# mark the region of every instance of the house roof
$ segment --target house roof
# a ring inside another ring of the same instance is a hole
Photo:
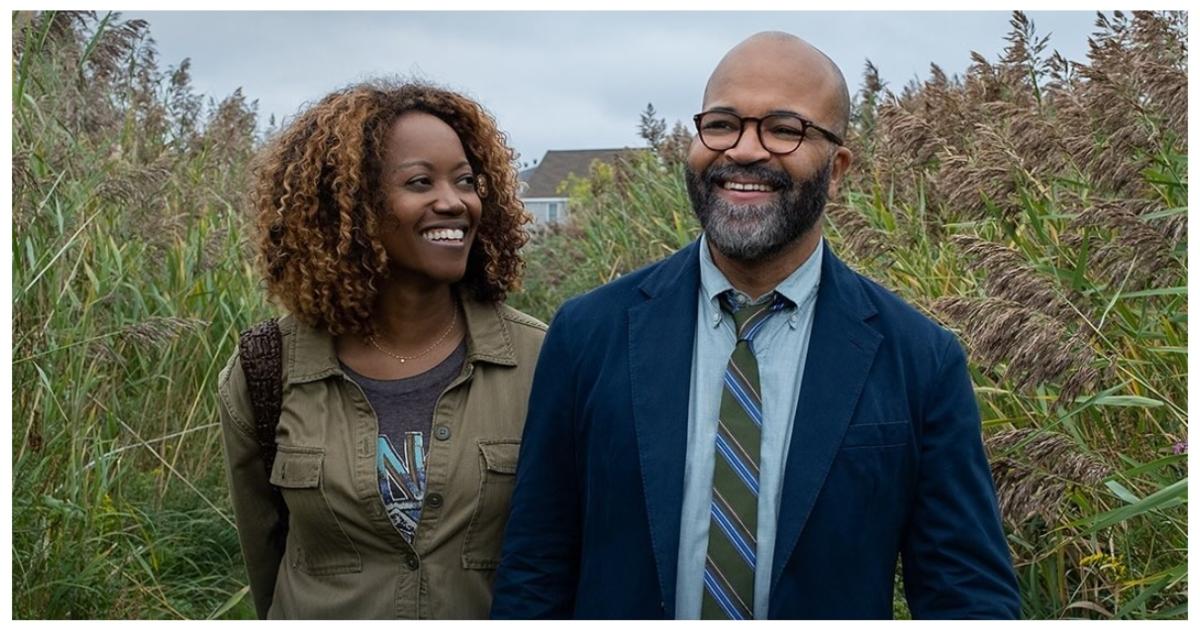
[[[536,169],[527,180],[528,188],[520,195],[525,198],[559,197],[558,186],[571,174],[578,176],[587,176],[592,162],[596,160],[610,162],[620,155],[633,153],[643,149],[620,148],[616,149],[566,150],[550,150],[546,152]]]

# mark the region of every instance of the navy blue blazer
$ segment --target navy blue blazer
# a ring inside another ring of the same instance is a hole
[[[902,556],[905,593],[913,618],[1017,618],[1021,604],[982,442],[978,411],[963,352],[955,337],[884,289],[846,267],[826,245],[807,361],[785,472],[771,582],[769,618],[891,618],[896,557]],[[698,241],[676,254],[563,304],[549,328],[536,369],[502,554],[494,584],[493,618],[673,618],[691,372],[699,283]]]

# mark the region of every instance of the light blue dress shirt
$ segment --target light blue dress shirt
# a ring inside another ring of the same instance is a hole
[[[701,284],[691,377],[687,443],[676,589],[676,618],[681,619],[700,619],[709,527],[716,430],[723,387],[723,376],[737,340],[732,317],[720,308],[717,295],[734,288],[713,261],[704,235],[699,246]],[[756,336],[754,346],[759,367],[764,419],[761,441],[754,610],[755,619],[767,619],[775,536],[784,471],[807,353],[820,274],[823,238],[808,259],[774,289],[796,305],[773,315]],[[773,297],[770,292],[759,301]]]

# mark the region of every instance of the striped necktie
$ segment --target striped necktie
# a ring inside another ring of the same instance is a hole
[[[776,292],[774,299],[761,304],[742,306],[733,300],[731,290],[720,294],[721,307],[733,315],[738,339],[726,369],[715,444],[716,449],[701,619],[753,619],[759,466],[762,419],[762,402],[757,361],[753,350],[753,340],[770,316],[784,308],[788,300]]]

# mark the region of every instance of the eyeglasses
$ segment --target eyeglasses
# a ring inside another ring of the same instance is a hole
[[[773,114],[760,118],[739,116],[725,111],[710,111],[694,115],[694,120],[700,139],[704,146],[717,152],[730,149],[737,145],[743,134],[747,122],[757,122],[757,133],[760,144],[770,153],[778,155],[790,154],[799,148],[807,134],[808,129],[814,129],[836,145],[843,145],[842,139],[837,135],[795,114],[783,113]]]

